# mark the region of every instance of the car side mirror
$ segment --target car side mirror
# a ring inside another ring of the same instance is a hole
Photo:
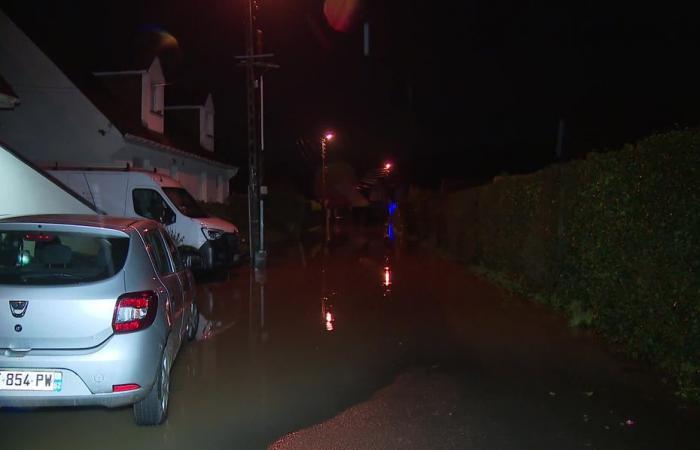
[[[165,208],[162,217],[161,222],[165,225],[170,225],[176,222],[176,215],[173,210],[169,208]]]

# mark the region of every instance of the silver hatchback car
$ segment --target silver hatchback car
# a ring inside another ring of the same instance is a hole
[[[175,245],[163,226],[155,221],[99,216],[49,215],[20,217],[0,221],[0,407],[28,407],[94,405],[114,407],[132,404],[136,422],[142,425],[159,425],[167,416],[171,367],[184,340],[194,338],[198,323],[194,279],[188,265],[181,260]]]

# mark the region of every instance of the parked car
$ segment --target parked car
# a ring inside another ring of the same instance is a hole
[[[189,267],[194,260],[182,261],[175,244],[162,225],[153,220],[91,215],[47,215],[18,217],[0,220],[0,407],[29,407],[95,405],[114,407],[132,404],[136,422],[141,425],[158,425],[166,418],[169,399],[170,373],[183,341],[195,338],[199,318],[195,296],[195,282]]]
[[[164,174],[134,169],[128,170],[112,170],[99,169],[81,170],[55,169],[47,172],[101,210],[111,215],[118,216],[151,218],[162,222],[167,228],[179,247],[184,247],[200,255],[203,270],[209,270],[230,267],[241,259],[240,239],[238,229],[234,224],[210,215],[203,210],[189,192],[176,180]]]

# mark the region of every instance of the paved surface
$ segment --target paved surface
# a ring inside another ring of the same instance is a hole
[[[677,407],[657,376],[609,352],[594,336],[570,330],[565,323],[544,309],[508,295],[459,266],[391,245],[378,233],[366,232],[344,237],[325,255],[319,246],[292,246],[273,250],[269,270],[255,278],[244,268],[199,281],[201,318],[197,341],[185,347],[175,363],[169,419],[162,427],[136,428],[129,408],[113,410],[94,409],[0,410],[0,449],[124,449],[266,449],[684,449],[699,448],[698,411]]]

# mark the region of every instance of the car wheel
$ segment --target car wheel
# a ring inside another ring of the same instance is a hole
[[[191,308],[190,316],[187,327],[187,337],[188,341],[192,341],[196,336],[197,328],[198,330],[199,318],[198,309],[195,302],[193,301]]]
[[[142,400],[134,404],[133,409],[136,423],[139,425],[151,426],[161,424],[167,416],[168,405],[169,401],[170,378],[168,363],[166,355],[163,355],[155,382],[149,394]]]

